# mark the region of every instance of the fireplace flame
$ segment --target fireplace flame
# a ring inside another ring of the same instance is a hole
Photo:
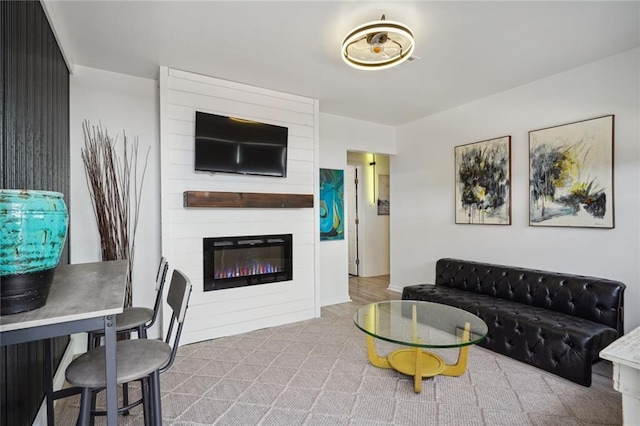
[[[248,264],[246,263],[223,267],[216,270],[214,274],[214,279],[222,279],[240,277],[257,275],[281,272],[283,270],[282,266],[266,261],[261,262],[252,262]]]

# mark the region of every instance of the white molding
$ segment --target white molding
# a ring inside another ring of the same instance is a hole
[[[398,287],[392,284],[391,283],[387,289],[389,291],[397,292],[398,293],[402,293],[404,287]]]
[[[322,307],[334,305],[339,304],[352,302],[352,300],[348,294],[347,295],[340,297],[333,297],[322,303]]]
[[[307,309],[305,310],[290,312],[284,314],[266,318],[260,318],[240,323],[234,323],[213,328],[183,332],[180,342],[180,346],[223,337],[247,333],[252,331],[294,323],[309,320],[314,318],[313,311]]]
[[[320,138],[319,107],[319,100],[314,100],[314,152],[313,156],[314,160],[314,164],[313,168],[315,172],[313,177],[314,207],[314,257],[314,278],[315,318],[321,317],[321,299],[320,276],[320,264],[321,260],[320,251],[320,225],[319,221],[320,213],[319,207],[320,203],[319,192],[319,173],[320,165],[319,142]]]
[[[75,65],[69,49],[67,49],[68,43],[66,42],[66,38],[55,12],[55,8],[54,4],[55,2],[47,0],[39,0],[42,6],[53,33],[68,69],[70,74],[74,74],[74,67]]]
[[[170,165],[169,152],[169,129],[167,100],[168,94],[168,68],[162,65],[159,70],[159,89],[160,111],[160,152],[161,188],[166,189],[169,183],[169,179],[167,169]],[[163,196],[163,191],[161,191],[161,223],[169,223],[169,201],[167,195]],[[162,230],[161,235],[161,241],[162,255],[166,256],[170,250],[169,243],[170,237],[168,228]]]
[[[161,209],[160,216],[160,231],[161,256],[167,258],[171,252],[170,242],[171,238],[171,229],[162,225],[170,222],[170,197],[166,190],[169,185],[168,167],[170,163],[169,156],[169,139],[168,98],[168,89],[169,69],[165,66],[159,66],[159,73],[158,82],[159,88],[160,138],[160,205]],[[163,303],[160,304],[159,320],[158,323],[160,336],[163,336],[168,328],[170,319],[164,313],[166,302],[166,295],[168,291],[168,285],[166,285],[162,297]],[[167,282],[170,283],[173,269],[169,263],[169,268],[167,272]]]
[[[357,259],[359,263],[357,267],[357,274],[362,277],[365,269],[366,260],[364,243],[364,239],[363,237],[367,231],[366,224],[366,218],[364,202],[366,200],[365,189],[364,164],[359,164],[355,166],[357,175],[359,182],[356,189],[357,195],[356,203],[357,207],[358,225],[356,225],[357,231]],[[348,152],[344,153],[348,156]]]

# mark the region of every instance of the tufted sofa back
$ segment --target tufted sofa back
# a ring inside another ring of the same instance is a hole
[[[617,330],[620,335],[624,334],[623,323],[623,294],[625,286],[622,282],[598,278],[490,264],[447,258],[437,260],[435,284],[483,294],[571,315],[607,325]]]

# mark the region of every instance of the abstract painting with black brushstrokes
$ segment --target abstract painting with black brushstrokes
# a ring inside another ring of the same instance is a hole
[[[592,119],[529,132],[530,190],[530,226],[552,226],[614,228],[613,199],[613,153],[614,115],[609,115]]]
[[[454,147],[455,169],[455,224],[488,224],[511,225],[511,199],[510,154],[511,136],[505,136],[498,138]]]

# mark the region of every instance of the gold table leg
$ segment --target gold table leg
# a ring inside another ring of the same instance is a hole
[[[374,339],[371,335],[367,335],[367,349],[369,362],[376,367],[389,369],[392,368],[401,373],[414,377],[414,388],[416,393],[422,392],[422,382],[423,378],[433,377],[440,374],[448,376],[460,376],[466,371],[468,360],[468,346],[461,347],[459,353],[457,362],[454,364],[448,364],[439,356],[433,353],[425,351],[418,347],[406,349],[401,349],[391,352],[387,357],[383,357],[378,354],[375,349]],[[470,324],[466,322],[462,337],[462,342],[468,342],[470,335]],[[414,342],[420,343],[420,340],[417,336],[414,323],[413,338]],[[374,317],[372,312],[368,319],[369,321]]]
[[[376,367],[389,369],[392,368],[388,361],[387,357],[382,357],[378,355],[375,349],[373,337],[367,334],[367,347],[369,362]]]
[[[423,368],[422,360],[422,356],[423,352],[421,348],[415,348],[415,361],[414,384],[414,388],[416,393],[421,393],[422,389],[422,366]]]
[[[379,356],[376,351],[375,348],[373,337],[369,335],[366,336],[367,342],[367,347],[368,357],[371,364],[377,367],[389,369],[392,368],[388,362],[387,358]],[[375,309],[376,309],[375,305],[370,305],[369,313],[365,316],[365,320],[367,324],[367,328],[370,330],[374,329],[374,321],[376,317]]]
[[[468,354],[469,346],[465,346],[460,348],[457,364],[447,365],[442,374],[449,376],[459,376],[463,374],[466,370],[468,361]],[[462,338],[462,342],[468,342],[470,335],[470,324],[467,322],[464,329]]]

